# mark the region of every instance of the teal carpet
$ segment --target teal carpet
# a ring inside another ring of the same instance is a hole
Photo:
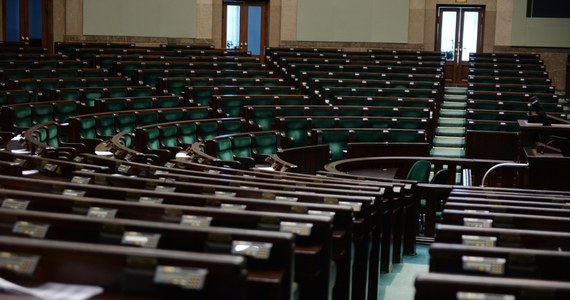
[[[393,273],[380,273],[381,279],[380,277],[379,300],[413,300],[415,295],[414,282],[416,274],[428,272],[429,268],[429,245],[416,245],[416,256],[404,256],[404,264],[394,264]]]

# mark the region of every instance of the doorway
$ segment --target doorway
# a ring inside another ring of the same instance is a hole
[[[444,73],[446,86],[467,86],[467,82],[469,61],[469,54],[473,52],[481,52],[483,48],[484,16],[485,9],[484,6],[444,6],[442,5],[437,7],[436,41],[435,46],[437,51],[445,52],[445,58]]]
[[[52,1],[32,0],[1,0],[3,12],[3,35],[5,41],[14,42],[26,42],[33,46],[40,46],[47,47],[49,44],[48,38],[49,24],[48,19],[50,18],[49,13],[49,8]]]
[[[224,48],[251,52],[254,56],[262,56],[264,48],[267,46],[267,1],[236,1],[224,0],[223,5],[222,44]]]

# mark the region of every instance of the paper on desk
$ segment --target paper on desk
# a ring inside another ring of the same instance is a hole
[[[28,288],[17,285],[2,278],[0,278],[0,290],[12,294],[22,294],[36,297],[47,300],[85,300],[103,292],[103,288],[94,286],[54,283],[47,283],[37,287],[32,288]]]

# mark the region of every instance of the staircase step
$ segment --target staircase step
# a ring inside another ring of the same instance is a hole
[[[441,106],[443,110],[444,109],[466,109],[467,105],[465,102],[454,102],[444,101]]]
[[[465,129],[461,127],[438,127],[436,130],[436,135],[439,136],[459,137],[461,137],[465,136]]]
[[[467,88],[457,87],[446,87],[444,90],[445,94],[449,94],[466,95],[467,93]]]
[[[467,97],[467,95],[457,95],[445,94],[444,97],[444,101],[464,102],[466,101]]]
[[[431,151],[430,150],[430,155],[434,157],[440,157],[459,158],[463,158],[465,155],[465,150],[462,148],[457,148],[437,147],[433,147]]]
[[[443,109],[441,110],[440,111],[440,117],[445,118],[464,118],[466,115],[466,110],[455,110],[447,109]]]
[[[464,147],[465,143],[465,138],[461,137],[448,137],[436,136],[433,140],[433,145],[436,147],[450,147],[459,148]]]
[[[441,118],[440,116],[438,123],[439,125],[437,126],[452,127],[464,127],[466,122],[466,119],[464,118]]]

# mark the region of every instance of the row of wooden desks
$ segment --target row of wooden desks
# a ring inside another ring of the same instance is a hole
[[[57,274],[47,273],[34,279],[41,282],[48,280],[99,285],[104,287],[106,295],[152,295],[183,295],[176,291],[186,289],[179,284],[159,282],[164,270],[156,258],[134,256],[125,260],[134,264],[117,267],[133,273],[104,281],[106,271],[94,272],[105,284],[82,275],[71,281],[66,276],[89,264],[71,255],[69,262],[63,264],[41,247],[19,245],[28,243],[30,238],[49,247],[90,248],[93,252],[106,249],[143,248],[166,252],[200,253],[215,260],[217,256],[240,255],[245,258],[238,263],[242,281],[219,277],[215,284],[205,277],[208,282],[192,292],[193,297],[220,300],[224,282],[236,283],[236,299],[290,299],[298,296],[303,299],[376,299],[381,269],[389,271],[393,262],[399,263],[404,250],[414,251],[415,233],[404,228],[405,196],[412,193],[410,183],[366,182],[356,179],[218,168],[205,168],[183,160],[173,161],[163,167],[104,158],[85,154],[72,161],[62,161],[2,151],[2,160],[12,176],[0,175],[2,201],[0,234],[13,239],[16,246],[7,245],[1,250],[16,256],[25,253],[39,258],[34,275],[49,265],[58,269]],[[6,267],[1,274],[17,281],[22,275]],[[27,168],[38,170],[28,176],[22,176]],[[138,291],[132,288],[142,284],[150,290]],[[209,270],[206,262],[201,269]],[[177,276],[182,276],[174,267]]]
[[[570,197],[567,192],[492,188],[458,188],[451,191],[445,202],[441,223],[436,226],[435,243],[430,246],[430,273],[419,275],[416,279],[416,299],[567,299],[570,294],[570,273],[565,266],[570,265],[570,235],[566,232],[570,224],[570,218],[566,207]]]

